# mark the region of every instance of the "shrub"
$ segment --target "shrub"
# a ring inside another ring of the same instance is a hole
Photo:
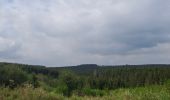
[[[28,74],[27,74],[19,68],[14,66],[3,66],[5,67],[0,67],[0,74],[1,72],[0,79],[0,85],[4,85],[3,84],[6,86],[10,86],[8,87],[13,88],[24,83],[24,82],[28,81]]]
[[[103,96],[107,93],[103,90],[96,89],[84,88],[82,91],[83,94],[89,96]]]

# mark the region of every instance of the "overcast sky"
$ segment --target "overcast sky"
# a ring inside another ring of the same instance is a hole
[[[147,64],[170,63],[170,0],[0,0],[0,61],[24,63],[29,64],[37,64],[51,66],[62,66],[83,64],[88,63],[88,64],[93,63],[101,65],[130,64]]]

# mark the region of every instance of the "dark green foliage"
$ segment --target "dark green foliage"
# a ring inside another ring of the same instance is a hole
[[[1,66],[0,69],[0,84],[3,85],[8,86],[12,88],[17,87],[15,86],[20,85],[28,80],[28,75],[24,72],[18,67],[13,65],[9,66],[10,65],[4,65],[6,66]]]
[[[37,76],[34,74],[33,73],[31,83],[35,89],[36,88],[39,87],[39,84]]]
[[[75,66],[67,67],[49,67],[33,65],[16,64],[6,63],[0,63],[0,85],[12,88],[14,88],[18,86],[21,86],[26,83],[27,84],[31,84],[34,88],[41,87],[48,91],[53,92],[61,93],[66,96],[70,96],[74,93],[76,93],[81,96],[82,95],[101,96],[104,94],[101,90],[111,90],[119,88],[139,87],[143,86],[154,85],[161,85],[166,81],[170,79],[170,65],[135,65],[113,66],[100,66],[93,64],[87,64]]]
[[[65,91],[63,91],[63,94],[66,96],[71,96],[72,92],[77,89],[81,89],[83,86],[82,80],[76,75],[73,73],[66,71],[67,72],[63,72],[63,73],[60,77],[63,85],[64,83],[66,87]]]
[[[163,84],[163,82],[169,79],[170,79],[170,67],[148,67],[142,66],[144,67],[120,67],[106,68],[102,68],[95,71],[94,70],[94,74],[89,78],[89,81],[91,88],[103,89],[107,88],[108,89],[112,89],[128,87],[132,87],[143,86],[157,84]]]

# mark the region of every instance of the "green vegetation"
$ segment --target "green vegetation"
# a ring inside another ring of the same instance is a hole
[[[76,66],[64,67],[53,67],[37,66],[20,64],[4,63],[0,63],[0,100],[170,100],[170,65],[135,65],[113,66],[100,66],[93,64],[88,64]]]
[[[0,100],[170,100],[170,90],[168,90],[169,87],[165,85],[159,86],[157,85],[145,87],[141,87],[125,89],[118,89],[110,91],[104,90],[97,90],[99,91],[93,90],[86,90],[88,91],[86,96],[78,96],[75,94],[70,97],[66,97],[60,94],[52,92],[48,92],[41,88],[34,88],[28,85],[24,87],[19,87],[14,89],[6,88],[0,88]],[[104,92],[106,93],[102,96],[99,94],[102,93]],[[92,96],[91,94],[96,94]],[[99,92],[101,93],[98,93]],[[91,95],[88,95],[89,94]]]

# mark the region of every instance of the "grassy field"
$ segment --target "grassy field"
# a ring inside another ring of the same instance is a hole
[[[170,100],[170,92],[169,85],[165,85],[159,86],[160,85],[156,85],[154,86],[142,87],[123,89],[119,89],[111,91],[103,90],[101,90],[105,92],[106,93],[102,96],[85,96],[79,97],[81,96],[74,95],[70,97],[65,97],[61,94],[53,93],[55,92],[48,92],[40,88],[33,89],[31,86],[19,87],[12,90],[13,89],[5,88],[0,88],[0,100]]]

